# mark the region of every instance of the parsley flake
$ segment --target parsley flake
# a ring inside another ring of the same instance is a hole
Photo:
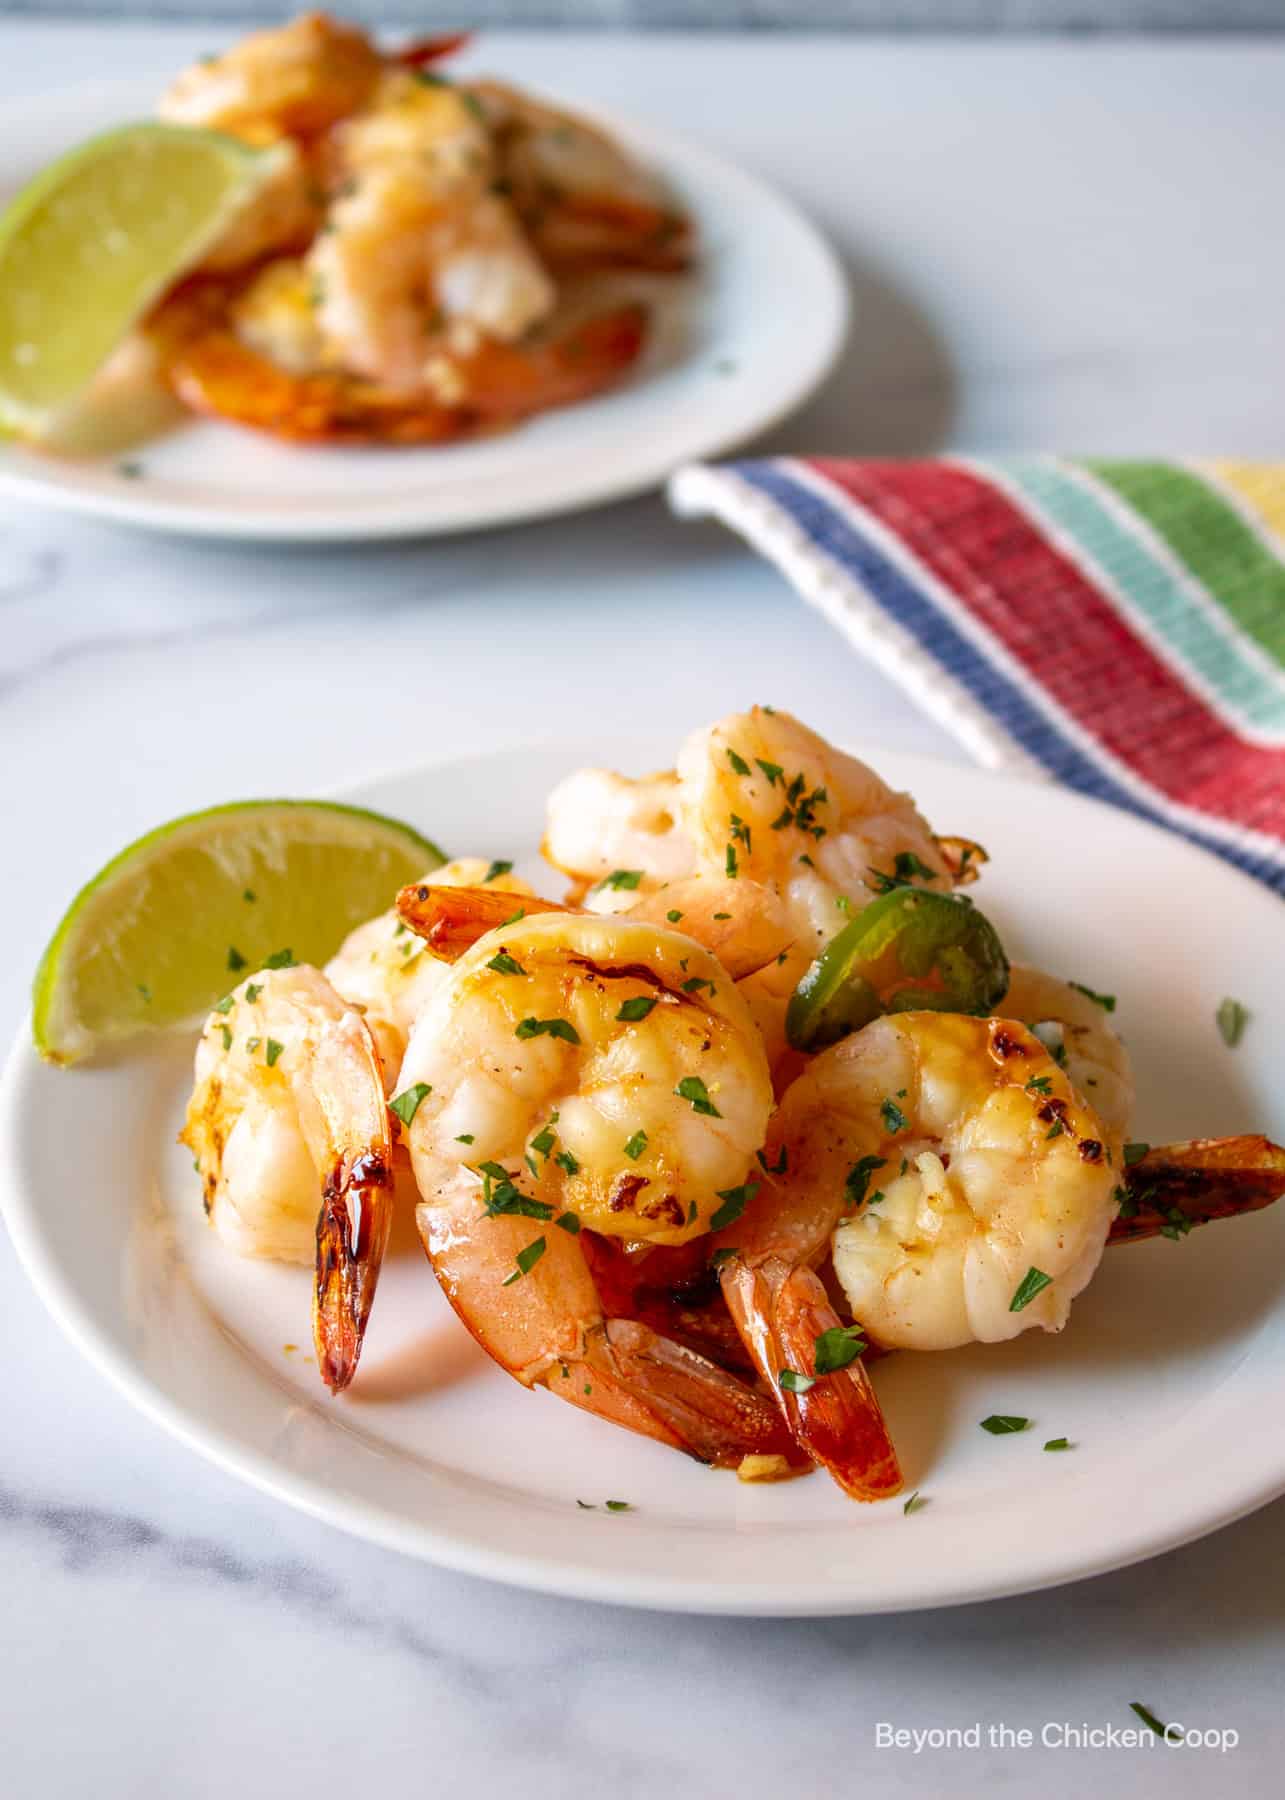
[[[1248,1009],[1241,1002],[1229,997],[1223,999],[1217,1010],[1216,1019],[1218,1029],[1226,1045],[1231,1048],[1236,1047],[1240,1041],[1250,1016]]]
[[[475,1134],[469,1133],[459,1134],[454,1140],[471,1146],[475,1141]]]
[[[735,845],[729,842],[726,849],[725,872],[729,878],[737,878],[739,874],[739,868]]]
[[[265,1058],[268,1067],[273,1067],[283,1052],[284,1045],[270,1036],[266,1041],[265,1050]]]
[[[542,1236],[529,1244],[522,1250],[518,1252],[515,1259],[517,1267],[504,1281],[501,1285],[508,1286],[527,1275],[546,1251],[546,1239]]]
[[[1028,1080],[1025,1084],[1026,1091],[1044,1095],[1050,1094],[1051,1088],[1051,1078],[1046,1076],[1039,1076]]]
[[[632,1160],[637,1160],[646,1148],[648,1139],[645,1131],[637,1130],[624,1145],[624,1154]]]
[[[1072,1446],[1069,1439],[1064,1436],[1045,1441],[1042,1449],[1046,1452],[1059,1452],[1069,1450]]]
[[[741,1217],[747,1205],[755,1196],[760,1184],[756,1182],[747,1182],[741,1186],[717,1191],[717,1198],[724,1203],[715,1211],[710,1220],[710,1229],[714,1232],[719,1231]]]
[[[867,1346],[861,1326],[855,1324],[847,1327],[835,1326],[819,1334],[814,1342],[814,1364],[816,1375],[821,1376],[837,1372],[847,1367],[861,1355]]]
[[[291,948],[284,948],[265,958],[264,969],[276,970],[295,966],[295,958]]]
[[[235,996],[232,994],[228,994],[215,1004],[213,1011],[222,1015],[227,1015],[231,1010],[235,1002]]]
[[[253,1004],[258,998],[262,990],[262,984],[248,983],[244,991],[244,997],[247,1002]]]
[[[713,982],[705,978],[692,976],[681,984],[681,991],[687,993],[694,993],[703,988],[708,988],[712,997],[715,991]]]
[[[1140,1702],[1130,1702],[1130,1708],[1145,1725],[1166,1742],[1171,1744],[1181,1742],[1182,1734],[1178,1728],[1164,1725],[1150,1709]]]
[[[903,1505],[903,1515],[909,1515],[921,1509],[929,1504],[928,1498],[923,1497],[917,1489],[912,1495],[907,1498]]]
[[[529,1017],[520,1022],[515,1029],[515,1036],[520,1040],[525,1041],[541,1035],[548,1035],[565,1041],[574,1045],[580,1044],[581,1040],[575,1028],[569,1021],[559,1017],[544,1019]]]
[[[571,1235],[577,1235],[581,1228],[580,1220],[577,1214],[571,1211],[565,1211],[556,1218],[554,1222],[559,1227]]]
[[[768,780],[770,785],[776,785],[783,777],[783,766],[760,758],[755,758],[757,765]]]
[[[689,1076],[680,1080],[674,1091],[677,1096],[688,1101],[696,1113],[706,1116],[722,1117],[711,1099],[704,1080],[696,1076]]]
[[[233,1035],[228,1025],[225,1023],[219,1027],[225,1051],[230,1051],[233,1040]]]
[[[246,967],[246,959],[235,946],[229,946],[227,953],[227,969],[235,974]]]
[[[608,1500],[604,1503],[607,1511],[615,1513],[628,1512],[633,1510],[632,1504],[621,1500]]]
[[[1014,1313],[1020,1312],[1047,1287],[1051,1284],[1052,1277],[1035,1267],[1031,1266],[1015,1290],[1010,1303],[1009,1312]]]
[[[498,859],[490,863],[483,877],[482,885],[487,885],[498,878],[511,872],[513,868],[512,860]]]
[[[574,1176],[580,1171],[580,1163],[571,1152],[565,1150],[560,1152],[555,1156],[554,1161],[569,1175]]]
[[[1061,1136],[1065,1130],[1064,1122],[1059,1118],[1054,1120],[1052,1124],[1045,1135],[1046,1142]]]
[[[684,915],[682,911],[678,909],[670,909],[666,915],[668,922],[673,923],[677,923],[682,919]]]
[[[739,776],[749,776],[751,772],[749,765],[733,748],[727,747],[726,753],[730,764],[734,772]]]
[[[775,1164],[769,1164],[766,1159],[765,1150],[761,1149],[756,1153],[758,1162],[764,1173],[771,1175],[778,1175],[786,1173],[788,1169],[788,1150],[786,1146],[782,1145],[779,1152],[778,1158]]]
[[[598,891],[607,888],[617,891],[633,891],[639,887],[644,872],[640,870],[616,869],[600,880],[592,891]]]
[[[781,1390],[798,1395],[807,1394],[816,1384],[815,1378],[789,1368],[783,1368],[778,1374],[778,1382]]]
[[[522,975],[526,972],[521,966],[508,952],[501,950],[489,960],[486,966],[495,972],[507,975]]]
[[[423,1082],[417,1082],[389,1101],[389,1109],[400,1119],[403,1124],[409,1127],[423,1101],[432,1090],[431,1085]]]
[[[880,1113],[886,1130],[894,1135],[909,1128],[909,1121],[893,1099],[885,1098],[881,1104]]]
[[[979,1423],[982,1429],[993,1435],[1017,1434],[1027,1429],[1031,1423],[1029,1418],[1016,1415],[990,1415]]]
[[[865,1156],[853,1165],[845,1179],[844,1192],[846,1204],[854,1208],[859,1206],[865,1201],[870,1180],[874,1172],[885,1165],[885,1159],[873,1156]]]
[[[1140,1162],[1149,1153],[1150,1145],[1144,1142],[1127,1142],[1123,1148],[1123,1157],[1125,1166],[1130,1167]]]

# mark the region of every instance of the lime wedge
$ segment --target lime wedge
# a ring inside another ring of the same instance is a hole
[[[322,802],[256,801],[226,805],[173,820],[128,846],[81,890],[62,919],[38,966],[33,989],[33,1039],[42,1057],[63,1064],[80,1060],[106,1042],[197,1017],[248,973],[288,950],[295,961],[324,963],[353,926],[391,906],[398,887],[440,866],[444,858],[434,845],[403,823],[360,808]]]
[[[38,434],[74,402],[141,315],[203,255],[279,166],[280,151],[254,149],[227,135],[160,123],[137,123],[92,139],[39,173],[0,215],[0,424],[25,434]]]

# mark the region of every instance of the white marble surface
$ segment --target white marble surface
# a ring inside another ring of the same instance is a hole
[[[60,1340],[0,1242],[0,1305],[6,1361],[0,1472],[0,1791],[15,1798],[372,1795],[704,1795],[1016,1793],[1217,1796],[1279,1791],[1285,1503],[1152,1565],[1044,1596],[894,1620],[755,1625],[628,1614],[511,1593],[367,1549],[239,1487],[138,1419]],[[1285,153],[1285,46],[1069,46],[510,38],[492,43],[490,63],[682,126],[779,180],[829,228],[851,262],[860,327],[832,391],[774,439],[793,448],[1281,449],[1279,172]],[[591,730],[643,707],[679,730],[758,696],[798,708],[824,728],[932,751],[949,747],[739,548],[712,528],[678,527],[649,499],[576,521],[422,547],[276,554],[153,540],[11,509],[0,516],[0,795],[7,853],[0,893],[0,1024],[18,1029],[29,969],[73,885],[129,837],[171,813],[242,792],[310,792],[425,757],[558,733],[569,706]],[[876,1725],[1041,1728],[1047,1720],[1129,1725],[1135,1697],[1168,1717],[1240,1730],[1238,1750],[879,1750]],[[99,73],[165,69],[215,40],[196,29],[0,27],[0,98]]]

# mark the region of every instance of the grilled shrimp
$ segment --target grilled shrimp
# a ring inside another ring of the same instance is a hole
[[[447,975],[447,964],[430,952],[422,936],[405,923],[395,906],[353,929],[325,968],[324,975],[347,1003],[362,1008],[367,1025],[376,1039],[390,1083],[399,1071],[413,1024]],[[446,864],[426,876],[419,887],[481,889],[498,902],[498,923],[509,916],[533,893],[528,883],[513,875],[509,867],[490,864],[479,858],[460,858]]]
[[[1004,1014],[1032,1028],[1049,1045],[1056,1060],[1060,1061],[1077,1093],[1090,1106],[1102,1126],[1116,1166],[1121,1166],[1123,1142],[1130,1129],[1135,1095],[1132,1065],[1124,1044],[1108,1022],[1107,1008],[1084,989],[1037,969],[1018,965],[1011,967],[1008,991],[1003,1002]]]
[[[181,1137],[192,1151],[202,1180],[206,1213],[223,1243],[240,1254],[315,1264],[314,1335],[321,1376],[334,1392],[346,1386],[354,1374],[391,1223],[392,1148],[378,1053],[360,1014],[345,1004],[319,970],[300,966],[263,970],[242,982],[208,1017],[196,1054],[195,1083]]]
[[[856,1320],[885,1347],[939,1349],[1004,1340],[1034,1326],[1060,1331],[1071,1304],[1097,1267],[1118,1202],[1115,1191],[1121,1173],[1100,1121],[1038,1039],[1017,1021],[939,1013],[886,1015],[816,1057],[786,1092],[775,1127],[788,1161],[789,1183],[828,1197],[834,1221],[833,1265]],[[1014,1302],[1029,1276],[1036,1290],[1016,1308]]]
[[[678,776],[671,770],[635,779],[602,769],[581,769],[559,783],[548,796],[543,854],[547,860],[577,883],[581,892],[606,881],[617,871],[636,872],[647,890],[696,873],[696,854],[678,819],[679,801]],[[629,889],[604,887],[600,893],[618,896],[621,904],[594,910],[627,910],[632,903]]]
[[[670,272],[686,267],[692,252],[690,224],[660,183],[607,136],[582,119],[495,81],[470,83],[469,93],[480,107],[497,145],[500,175],[516,211],[546,264],[559,272],[582,272],[621,268]]]
[[[317,135],[364,104],[373,92],[384,62],[366,33],[316,12],[304,14],[283,26],[250,34],[222,55],[205,57],[180,73],[162,98],[157,111],[168,121],[259,139]]]
[[[543,1385],[580,1407],[712,1462],[731,1463],[754,1451],[779,1454],[788,1442],[772,1404],[718,1367],[639,1322],[607,1317],[579,1238],[583,1229],[638,1243],[678,1245],[705,1232],[745,1182],[767,1122],[772,1095],[762,1051],[734,987],[713,957],[670,928],[549,910],[486,933],[461,956],[413,1029],[398,1085],[420,1096],[405,1135],[422,1198],[416,1218],[433,1267],[456,1312],[488,1354],[526,1386]]]

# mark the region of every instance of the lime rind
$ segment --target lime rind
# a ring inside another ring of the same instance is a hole
[[[390,905],[397,887],[439,867],[445,859],[438,847],[407,824],[372,810],[340,803],[278,799],[229,803],[178,817],[140,837],[108,862],[74,897],[42,956],[33,981],[32,1026],[34,1046],[45,1059],[63,1065],[81,1060],[105,1042],[199,1017],[246,970],[288,947],[299,961],[326,961],[352,927]]]

